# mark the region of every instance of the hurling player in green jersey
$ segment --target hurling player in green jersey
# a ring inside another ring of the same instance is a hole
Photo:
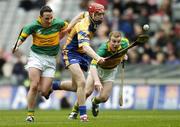
[[[28,92],[27,98],[28,104],[28,111],[26,121],[30,122],[34,122],[34,107],[35,109],[36,98],[39,91],[43,96],[49,95],[48,94],[49,90],[51,86],[54,76],[56,68],[56,57],[59,51],[59,42],[60,40],[66,32],[70,30],[73,25],[73,22],[75,25],[75,21],[70,23],[68,27],[68,23],[61,19],[55,18],[53,17],[53,13],[52,9],[48,6],[43,6],[40,11],[40,16],[30,24],[24,26],[18,38],[19,38],[15,51],[17,50],[20,45],[24,42],[29,35],[33,35],[32,36],[33,39],[29,57],[28,58],[27,64],[25,68],[27,69],[29,77],[30,83],[30,88]]]
[[[123,60],[126,59],[127,59],[127,55],[125,54],[119,57],[112,59],[114,60],[109,60],[109,62],[103,66],[97,64],[97,61],[94,59],[92,60],[90,68],[86,82],[86,98],[90,96],[94,90],[95,88],[98,92],[99,90],[99,95],[93,98],[92,101],[92,110],[93,116],[97,116],[99,111],[98,106],[99,108],[98,104],[106,102],[108,99],[112,90],[112,86],[116,76],[118,72],[118,67]],[[102,43],[102,44],[98,49],[97,54],[102,57],[108,57],[112,55],[118,51],[128,47],[129,43],[128,39],[121,36],[121,33],[117,31],[110,32],[109,39],[106,43]],[[78,114],[79,106],[77,101],[73,107],[72,111],[69,116],[69,119],[76,119]]]

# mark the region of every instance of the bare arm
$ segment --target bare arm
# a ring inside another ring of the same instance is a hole
[[[62,30],[60,33],[60,41],[69,31],[70,33],[70,31],[75,24],[77,23],[83,18],[84,12],[81,12],[81,13],[74,17],[68,25],[66,29]]]
[[[74,17],[69,24],[67,29],[69,29],[69,30],[78,22],[83,18],[84,12],[81,12],[81,13]]]
[[[13,45],[12,52],[13,53],[17,51],[19,47],[23,42],[23,41],[19,39],[17,43],[17,45],[15,44]],[[16,48],[15,46],[16,45]]]
[[[103,63],[104,62],[104,58],[101,57],[97,54],[95,52],[90,46],[83,46],[83,51],[89,56],[94,59],[99,63]]]
[[[23,41],[19,39],[17,45],[18,48],[23,42]]]
[[[71,21],[66,29],[61,32],[66,33],[70,31],[73,26],[77,23],[83,18],[84,12],[81,12],[81,13],[74,17]]]
[[[94,81],[94,86],[96,90],[100,92],[101,91],[103,87],[99,78],[96,66],[91,65],[90,68],[91,75]]]

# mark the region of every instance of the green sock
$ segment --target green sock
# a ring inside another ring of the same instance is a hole
[[[27,115],[30,116],[34,116],[34,109],[28,109]]]
[[[72,110],[72,112],[74,112],[78,113],[79,111],[79,106],[77,102],[76,102],[73,107]]]
[[[101,103],[101,101],[95,97],[92,99],[92,103],[97,104]]]

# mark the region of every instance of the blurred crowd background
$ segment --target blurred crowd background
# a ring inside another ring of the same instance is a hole
[[[92,42],[92,47],[96,50],[100,44],[107,41],[109,32],[115,30],[121,31],[123,36],[127,37],[131,42],[136,39],[137,35],[141,34],[144,32],[141,27],[145,24],[150,24],[150,29],[147,33],[150,37],[149,41],[141,47],[136,47],[128,51],[129,60],[126,62],[130,65],[145,65],[152,66],[163,65],[176,66],[180,65],[180,0],[94,0],[95,2],[103,4],[106,8],[106,14],[104,22],[100,25]],[[48,5],[52,7],[56,16],[69,21],[76,15],[80,12],[87,10],[88,3],[93,0],[0,0],[0,59],[0,84],[15,84],[22,85],[20,84],[28,85],[27,80],[27,73],[24,69],[24,65],[26,64],[28,54],[31,43],[31,38],[28,39],[16,54],[12,55],[11,51],[12,46],[15,42],[17,37],[20,30],[25,24],[29,23],[38,17],[39,13],[39,9],[44,5]],[[56,78],[60,78],[64,70],[63,64],[60,57],[57,61],[58,65],[57,69]],[[63,44],[65,40],[62,40],[61,44]]]

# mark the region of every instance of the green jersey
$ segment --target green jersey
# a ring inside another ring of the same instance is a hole
[[[122,38],[121,41],[119,48],[118,47],[117,51],[113,52],[110,48],[109,42],[103,43],[101,45],[98,49],[97,52],[98,55],[105,58],[110,56],[112,55],[120,50],[124,49],[124,48],[128,47],[129,43],[128,39],[126,38]],[[102,68],[106,69],[110,69],[114,68],[124,59],[124,55],[118,58],[113,59],[111,63],[110,61],[110,64],[105,64],[107,65]],[[97,65],[97,61],[93,59],[91,63],[93,65]]]
[[[33,39],[33,43],[31,47],[31,50],[36,53],[39,54],[43,54],[51,56],[54,56],[58,54],[59,50],[59,32],[67,27],[68,24],[64,21],[60,19],[53,19],[51,26],[46,28],[42,26],[42,22],[40,18],[38,18],[38,19],[31,23],[32,24],[27,25],[24,27],[22,32],[20,36],[20,38],[23,42],[29,35],[32,35]]]

